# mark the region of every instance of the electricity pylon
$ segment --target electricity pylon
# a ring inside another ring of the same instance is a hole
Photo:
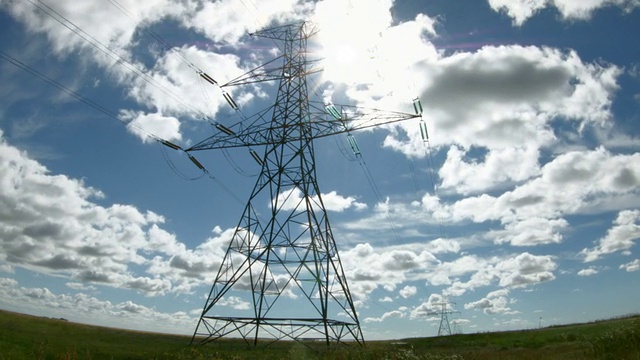
[[[437,306],[441,306],[440,311],[429,313],[435,315],[440,315],[440,320],[438,332],[438,336],[444,336],[453,334],[451,330],[450,324],[448,316],[450,314],[458,313],[457,311],[453,311],[450,307],[451,304],[455,305],[455,303],[443,301],[439,303],[434,303],[431,305]]]
[[[274,61],[258,67],[220,87],[230,106],[237,110],[238,106],[223,88],[273,80],[279,81],[276,99],[271,107],[230,127],[217,123],[215,134],[186,150],[195,165],[202,166],[190,153],[203,150],[245,147],[262,168],[231,240],[203,309],[191,342],[205,343],[227,336],[240,336],[250,345],[282,339],[297,340],[311,339],[324,341],[328,345],[349,341],[364,345],[363,335],[322,197],[316,178],[314,139],[356,130],[420,117],[420,114],[366,110],[353,106],[340,106],[309,101],[306,76],[316,71],[317,60],[307,59],[307,39],[318,31],[311,23],[300,23],[263,30],[251,35],[274,40],[282,46],[281,65],[273,67]],[[229,310],[228,303],[239,300],[241,291],[250,292],[250,307],[243,310]],[[218,85],[210,76],[201,73],[206,81]],[[350,137],[350,144],[357,149],[354,139]],[[263,147],[262,153],[255,151],[257,147]]]

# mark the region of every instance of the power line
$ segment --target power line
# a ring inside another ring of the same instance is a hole
[[[117,114],[88,98],[70,89],[59,82],[51,78],[19,60],[0,50],[0,57],[6,61],[26,72],[53,86],[80,101],[88,105],[112,118],[121,121]],[[139,130],[144,132],[144,130],[134,124],[130,124]]]
[[[382,195],[377,186],[374,178],[370,170],[365,161],[361,151],[353,135],[347,132],[347,138],[355,157],[364,173],[369,185],[372,189],[378,203],[383,203]],[[390,215],[388,208],[385,206],[385,216],[397,241],[401,244],[401,239],[396,226]],[[327,109],[333,117],[341,116],[343,115],[339,112],[331,105]]]
[[[51,78],[1,50],[0,51],[0,57],[4,60],[35,77],[47,83],[61,91],[99,111],[111,118],[120,121],[120,119],[117,114],[83,95],[75,91],[70,89],[56,80]],[[204,173],[199,177],[189,177],[179,171],[175,165],[168,157],[166,153],[163,153],[163,156],[170,169],[180,177],[186,180],[196,180],[205,175],[217,184],[235,200],[241,204],[244,204],[242,200],[214,176],[198,161],[191,154],[187,154],[192,162]],[[137,124],[131,122],[126,125],[134,128],[142,134],[166,146],[175,150],[184,151],[182,148],[154,134],[147,131]]]
[[[178,95],[158,82],[152,77],[148,75],[134,64],[85,31],[70,20],[40,0],[37,1],[27,0],[33,5],[41,11],[71,31],[97,50],[114,60],[120,65],[132,72],[150,85],[155,87],[181,105],[189,110],[199,114],[206,119],[207,115],[203,111],[188,104]],[[42,6],[38,4],[39,2]]]
[[[151,37],[157,42],[164,46],[166,50],[171,51],[176,49],[163,38],[153,31],[147,28],[142,27],[139,29]],[[121,12],[132,20],[137,28],[137,24],[141,22],[140,19],[136,19],[136,16],[129,11],[121,4],[115,0],[108,0],[113,6]],[[178,51],[176,52],[183,62],[198,73],[205,73],[200,68],[190,61]]]
[[[189,110],[201,115],[205,119],[209,118],[204,112],[188,104],[179,96],[159,83],[128,60],[117,53],[45,3],[40,0],[35,1],[27,0],[35,7],[68,29],[96,49],[114,60],[119,64],[132,72],[150,85],[155,87]],[[26,72],[53,86],[110,117],[119,121],[121,120],[117,114],[79,93],[68,88],[59,82],[45,75],[26,64],[1,51],[0,56],[5,60]],[[200,170],[232,196],[236,201],[243,203],[240,199],[189,154],[189,158]],[[145,130],[137,124],[131,122],[126,125],[134,128],[142,134],[174,149],[185,150]],[[181,59],[199,74],[201,79],[219,87],[216,81],[178,52]],[[167,153],[162,153],[165,161],[170,169],[178,176],[186,180],[195,180],[202,177],[189,177],[179,171],[173,162],[168,158]],[[144,29],[147,33],[170,50],[171,46],[161,37],[149,30]],[[109,0],[114,6],[134,20],[133,15],[115,0]],[[232,163],[234,170],[238,171],[237,164]],[[234,103],[229,95],[225,95],[227,99]]]
[[[215,86],[221,90],[223,96],[230,106],[244,120],[248,120],[242,110],[233,99],[229,93],[212,77],[182,54],[180,50],[175,48],[162,37],[155,32],[142,26],[141,30],[162,46],[168,51],[174,51],[186,65],[196,72],[199,76],[199,84],[206,105],[210,103],[210,99],[204,85],[207,83]],[[243,176],[248,177],[257,176],[254,174],[250,174],[239,166],[225,149],[223,152],[225,158],[235,172]],[[141,21],[125,7],[116,0],[109,0],[110,3],[117,9],[132,20],[136,25]],[[242,2],[243,6],[249,11],[251,11],[244,2]],[[256,10],[255,4],[252,4]]]
[[[428,170],[431,187],[433,191],[434,196],[440,201],[440,196],[437,185],[435,180],[433,159],[428,130],[426,123],[422,117],[423,108],[419,99],[415,97],[414,101],[414,107],[416,114],[420,115],[420,120],[419,124],[420,128],[420,133],[423,141],[423,145],[425,149],[425,153],[427,160],[429,171]],[[447,239],[447,234],[443,222],[441,215],[435,215],[438,223],[440,234],[443,239]]]
[[[381,194],[377,186],[373,176],[363,157],[361,155],[359,162],[360,165],[371,188],[372,188],[375,195],[378,200],[378,203],[383,203],[382,195]],[[397,227],[390,214],[388,206],[385,204],[385,215],[390,225],[392,231],[398,243],[402,242],[400,235],[397,229]],[[387,204],[387,200],[383,202]]]
[[[421,187],[417,176],[415,167],[412,159],[410,157],[409,162],[409,166],[411,174],[411,177],[416,191],[419,192],[421,191]]]

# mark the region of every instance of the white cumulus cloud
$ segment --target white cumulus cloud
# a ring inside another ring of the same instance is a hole
[[[579,1],[573,0],[488,0],[489,4],[494,10],[504,12],[513,19],[513,23],[519,26],[538,12],[547,7],[553,7],[560,12],[563,18],[568,19],[577,19],[584,20],[588,19],[599,9],[610,6],[615,6],[619,7],[625,11],[630,11],[636,7],[640,6],[640,2],[636,0],[583,0]]]
[[[598,245],[593,248],[584,248],[581,253],[584,257],[584,262],[591,262],[600,258],[601,256],[619,251],[624,251],[629,249],[634,245],[636,240],[640,239],[640,210],[626,210],[620,212],[614,222],[613,227],[608,230],[606,235],[598,241]]]
[[[619,269],[623,269],[628,272],[640,271],[640,259],[636,259],[632,261],[621,265],[620,265]]]

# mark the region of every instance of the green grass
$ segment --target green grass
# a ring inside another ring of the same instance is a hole
[[[429,360],[510,359],[640,359],[640,316],[635,316],[592,323],[552,327],[537,330],[470,334],[439,337],[367,342],[366,349],[355,346],[327,349],[316,343],[277,342],[267,347],[250,348],[242,340],[230,339],[220,340],[204,346],[189,346],[190,337],[130,331],[92,326],[68,322],[63,320],[42,318],[0,311],[0,360],[11,359],[232,359],[421,359]]]

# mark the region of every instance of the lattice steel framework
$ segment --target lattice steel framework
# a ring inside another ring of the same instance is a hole
[[[438,312],[434,312],[431,314],[440,315],[440,321],[438,331],[438,336],[447,336],[453,334],[450,324],[449,319],[450,314],[460,313],[457,311],[452,310],[451,305],[455,305],[456,303],[443,301],[443,302],[432,304],[435,306],[441,306],[441,308]]]
[[[189,153],[194,151],[248,146],[253,157],[261,166],[261,170],[232,238],[205,304],[191,342],[206,343],[227,336],[241,336],[247,343],[255,345],[262,341],[315,339],[324,341],[328,345],[344,342],[364,343],[363,335],[317,181],[313,139],[418,117],[412,114],[366,110],[351,106],[337,106],[309,101],[306,76],[315,71],[316,61],[307,59],[307,41],[317,30],[308,22],[262,30],[252,35],[273,39],[282,46],[281,66],[272,67],[273,61],[257,68],[220,87],[274,80],[279,81],[276,99],[270,108],[233,126],[216,125],[218,132],[185,151]],[[250,291],[252,309],[231,315],[227,307],[215,306],[228,303],[238,291]],[[268,214],[262,214],[266,205],[262,198],[270,199]],[[232,107],[237,106],[227,93],[224,94]],[[265,148],[261,155],[253,149],[258,146]]]

